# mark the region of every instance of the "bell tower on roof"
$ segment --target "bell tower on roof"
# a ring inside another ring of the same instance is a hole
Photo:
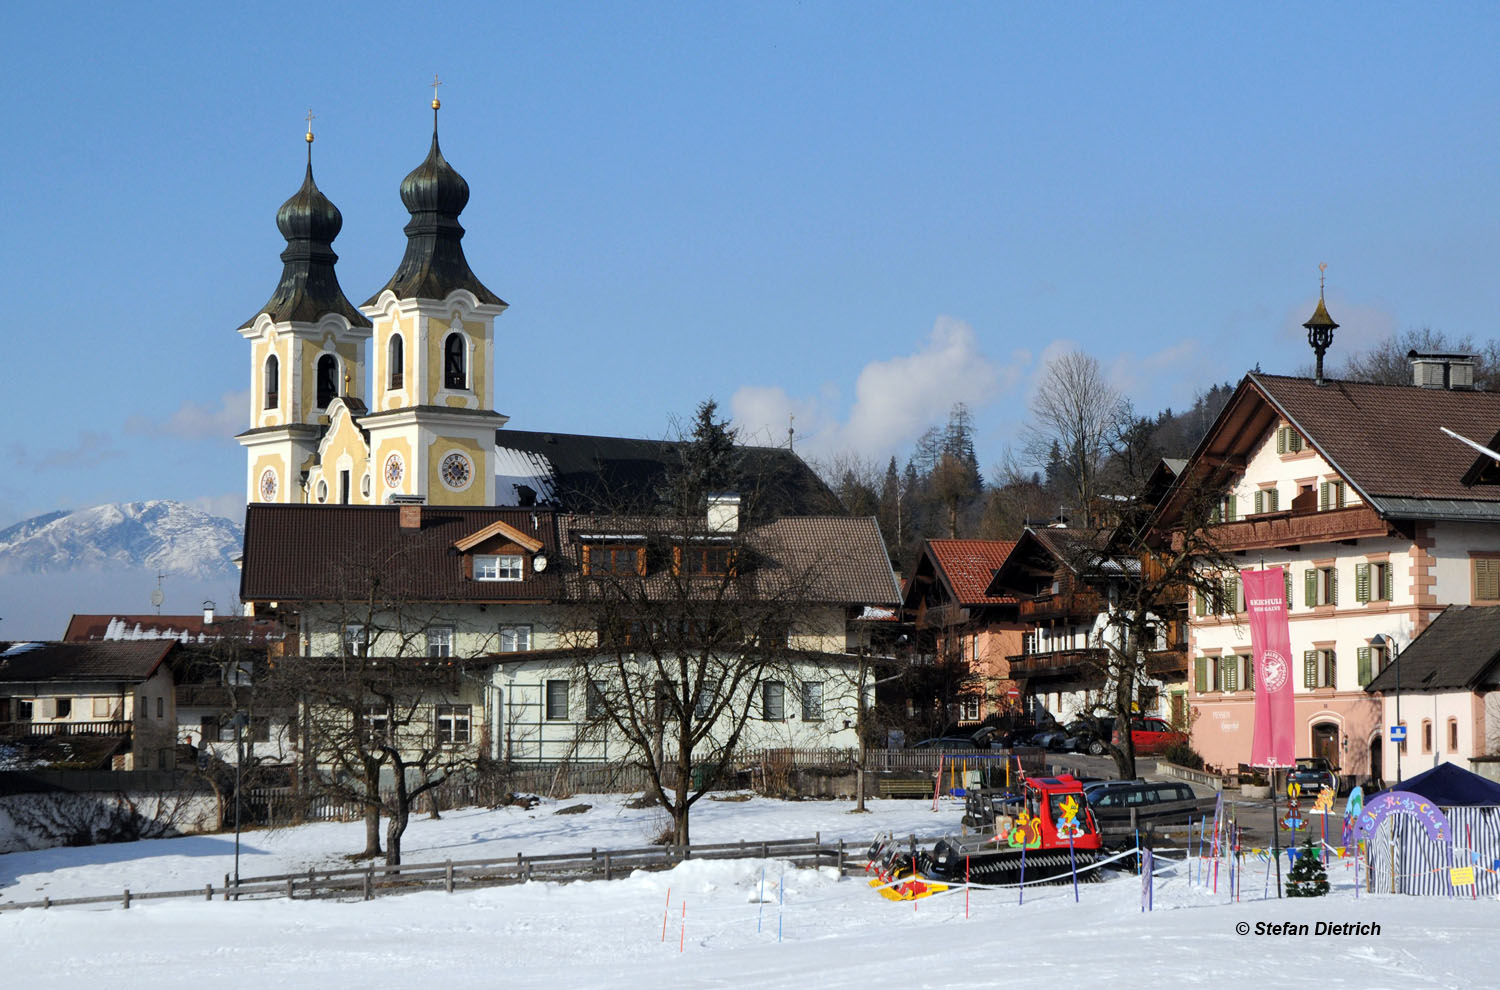
[[[339,210],[317,187],[312,173],[312,110],[307,111],[307,166],[301,187],[277,210],[276,223],[287,244],[281,255],[284,270],[272,297],[238,330],[251,344],[250,428],[236,437],[247,450],[247,501],[288,503],[309,501],[305,480],[317,457],[318,440],[329,420],[331,410],[341,398],[360,403],[365,381],[365,346],[373,331],[369,319],[345,297],[335,273],[336,255],[331,247],[343,224]]]
[[[382,505],[394,495],[421,495],[431,504],[488,505],[495,504],[495,432],[508,418],[493,410],[494,321],[508,306],[471,271],[461,244],[464,230],[458,219],[469,198],[469,185],[444,157],[438,140],[438,81],[434,79],[432,139],[427,157],[401,182],[400,196],[409,213],[405,253],[391,279],[360,307],[373,325],[373,382],[369,413],[358,421],[368,435],[374,478],[373,501]]]

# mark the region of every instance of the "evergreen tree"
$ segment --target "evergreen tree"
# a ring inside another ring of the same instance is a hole
[[[1313,845],[1313,834],[1309,831],[1306,843],[1299,853],[1289,873],[1285,891],[1287,897],[1319,897],[1327,895],[1330,888],[1327,878],[1327,873],[1318,851]]]

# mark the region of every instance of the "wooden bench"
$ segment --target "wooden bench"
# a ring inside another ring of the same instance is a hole
[[[932,780],[905,778],[882,778],[878,780],[878,793],[880,797],[922,798],[932,796],[934,789],[934,784]]]

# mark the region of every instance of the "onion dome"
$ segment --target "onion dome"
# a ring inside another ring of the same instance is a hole
[[[281,280],[271,298],[241,329],[251,326],[262,312],[275,323],[296,322],[313,323],[330,313],[342,316],[353,326],[370,327],[369,320],[344,296],[335,272],[337,257],[331,245],[343,226],[339,209],[318,188],[313,177],[311,162],[312,135],[309,131],[307,167],[303,183],[296,193],[282,204],[277,213],[276,224],[288,245],[280,255],[284,265]]]
[[[1307,330],[1319,330],[1324,329],[1331,330],[1336,329],[1340,326],[1333,321],[1328,312],[1323,298],[1321,294],[1314,313],[1303,325]]]
[[[438,100],[433,100],[434,128],[431,145],[426,159],[402,180],[399,196],[412,217],[404,229],[409,241],[403,258],[392,278],[363,305],[371,306],[387,288],[399,298],[445,299],[453,290],[464,289],[472,293],[481,304],[505,306],[505,302],[483,285],[470,269],[461,246],[464,230],[458,219],[469,198],[469,185],[442,155],[437,130]]]

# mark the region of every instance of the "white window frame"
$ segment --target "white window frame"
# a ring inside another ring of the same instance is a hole
[[[489,555],[475,555],[473,565],[474,578],[478,581],[520,581],[524,579],[525,564],[524,557],[519,554],[493,554]]]
[[[367,629],[365,625],[358,623],[350,623],[345,625],[343,638],[346,655],[353,657],[358,657],[367,655],[369,643]]]
[[[472,741],[472,706],[464,704],[442,704],[434,706],[434,728],[436,741],[441,745],[457,745],[466,744]]]
[[[453,656],[453,626],[442,625],[428,627],[426,631],[426,656],[433,658],[445,658]]]
[[[820,721],[825,718],[824,693],[824,681],[802,681],[800,690],[801,716],[803,721]]]
[[[960,699],[960,718],[965,721],[977,721],[980,717],[981,699],[976,696],[967,696]]]
[[[499,627],[499,641],[501,653],[525,652],[533,649],[533,626],[529,624],[504,624]]]

